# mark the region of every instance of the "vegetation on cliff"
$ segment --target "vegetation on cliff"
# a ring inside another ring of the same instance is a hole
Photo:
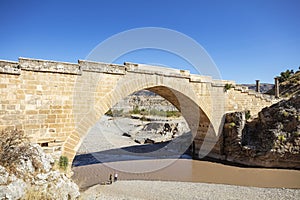
[[[137,115],[147,116],[151,116],[170,117],[180,117],[181,115],[181,113],[179,111],[175,110],[165,110],[167,111],[155,109],[154,108],[147,110],[149,109],[141,108],[140,110],[139,106],[135,106],[134,109],[127,111],[129,112],[124,112],[124,110],[122,109],[115,109],[113,108],[108,110],[105,114],[106,115],[112,117],[130,117],[132,114]]]
[[[282,97],[286,97],[288,98],[294,95],[300,94],[300,68],[299,66],[299,70],[295,72],[293,71],[295,70],[287,70],[283,72],[280,73],[280,76],[278,76],[279,84],[279,88],[280,96]],[[270,94],[274,95],[274,86],[272,89],[266,92],[266,94]]]

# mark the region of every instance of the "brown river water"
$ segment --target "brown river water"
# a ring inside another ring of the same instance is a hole
[[[83,190],[94,185],[102,183],[109,180],[110,173],[113,177],[115,172],[118,174],[118,180],[155,180],[172,181],[195,182],[209,183],[226,184],[243,186],[247,186],[275,188],[300,188],[300,170],[274,169],[241,167],[233,166],[207,161],[194,160],[185,158],[181,158],[179,159],[163,159],[127,160],[105,163],[97,163],[89,164],[73,167],[74,174],[72,178],[79,186]],[[136,169],[140,173],[133,173]],[[146,172],[140,172],[142,168]]]
[[[118,180],[151,180],[172,181],[195,182],[225,184],[245,186],[276,188],[300,188],[300,170],[284,169],[275,169],[259,168],[243,167],[228,165],[218,161],[212,161],[194,160],[189,156],[185,154],[179,158],[179,153],[164,145],[164,143],[151,145],[134,145],[133,142],[127,143],[130,139],[121,136],[123,132],[118,133],[118,129],[114,128],[116,123],[105,119],[100,123],[99,128],[91,132],[86,139],[85,146],[89,147],[88,150],[76,156],[73,162],[73,179],[79,186],[83,190],[84,190],[94,185],[103,183],[109,180],[110,175],[118,174]],[[108,138],[112,144],[116,144],[114,148],[97,149],[97,146],[103,146],[104,138]],[[115,147],[126,144],[126,147]],[[122,127],[128,126],[121,123]],[[107,137],[105,137],[105,133],[109,133]],[[96,153],[87,153],[94,151]],[[103,135],[100,134],[102,130]]]

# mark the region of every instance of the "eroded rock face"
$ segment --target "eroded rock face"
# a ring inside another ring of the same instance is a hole
[[[53,170],[54,161],[52,157],[44,153],[41,147],[36,144],[30,146],[35,152],[32,157],[25,157],[20,160],[15,172],[11,172],[7,171],[4,167],[0,166],[0,199],[7,199],[11,200],[24,198],[28,192],[37,191],[37,193],[45,195],[49,199],[61,199],[65,200],[72,199],[76,199],[80,195],[78,186],[70,179],[63,173]]]
[[[135,133],[131,133],[130,135],[136,142],[141,143],[156,143],[168,141],[181,135],[189,131],[189,129],[185,122],[181,120],[177,120],[176,122],[164,122],[156,121],[145,124],[141,129]]]
[[[254,165],[268,167],[300,168],[300,95],[299,95],[291,98],[291,99],[282,101],[269,107],[265,108],[259,113],[259,117],[251,121],[247,122],[243,116],[245,116],[244,112],[227,113],[224,129],[224,152],[227,160],[249,165]]]

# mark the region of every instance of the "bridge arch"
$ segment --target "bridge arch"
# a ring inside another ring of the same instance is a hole
[[[176,107],[181,113],[187,122],[190,128],[194,138],[205,136],[208,132],[212,135],[216,134],[211,122],[211,101],[210,96],[206,96],[205,100],[198,97],[197,93],[191,85],[188,79],[160,76],[153,74],[144,74],[128,73],[125,75],[115,75],[99,74],[84,72],[78,79],[75,86],[73,107],[75,123],[75,129],[68,137],[63,145],[62,154],[68,157],[70,162],[72,162],[82,142],[89,131],[94,125],[108,110],[122,99],[137,91],[144,90],[149,90],[163,97]]]

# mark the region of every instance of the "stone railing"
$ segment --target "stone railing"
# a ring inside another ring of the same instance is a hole
[[[233,81],[213,80],[212,77],[194,74],[190,74],[190,70],[183,70],[163,67],[124,62],[124,65],[96,62],[92,61],[78,60],[78,63],[59,62],[57,61],[45,60],[26,58],[19,58],[19,62],[0,60],[0,73],[20,75],[22,70],[30,71],[45,72],[59,73],[66,74],[81,75],[83,71],[100,73],[104,73],[124,75],[128,72],[131,73],[135,73],[150,74],[162,76],[189,79],[189,82],[212,83],[212,86],[221,86],[223,87],[226,83],[235,84]]]
[[[0,73],[9,74],[11,74],[20,75],[21,71],[20,67],[19,66],[18,62],[14,62],[10,61],[0,60]]]
[[[240,85],[235,85],[234,88],[235,91],[240,91],[241,93],[245,93],[249,95],[256,96],[254,97],[260,98],[269,102],[275,103],[281,100],[282,99],[277,98],[276,99],[274,95],[270,95],[257,92],[248,88],[248,87]]]

